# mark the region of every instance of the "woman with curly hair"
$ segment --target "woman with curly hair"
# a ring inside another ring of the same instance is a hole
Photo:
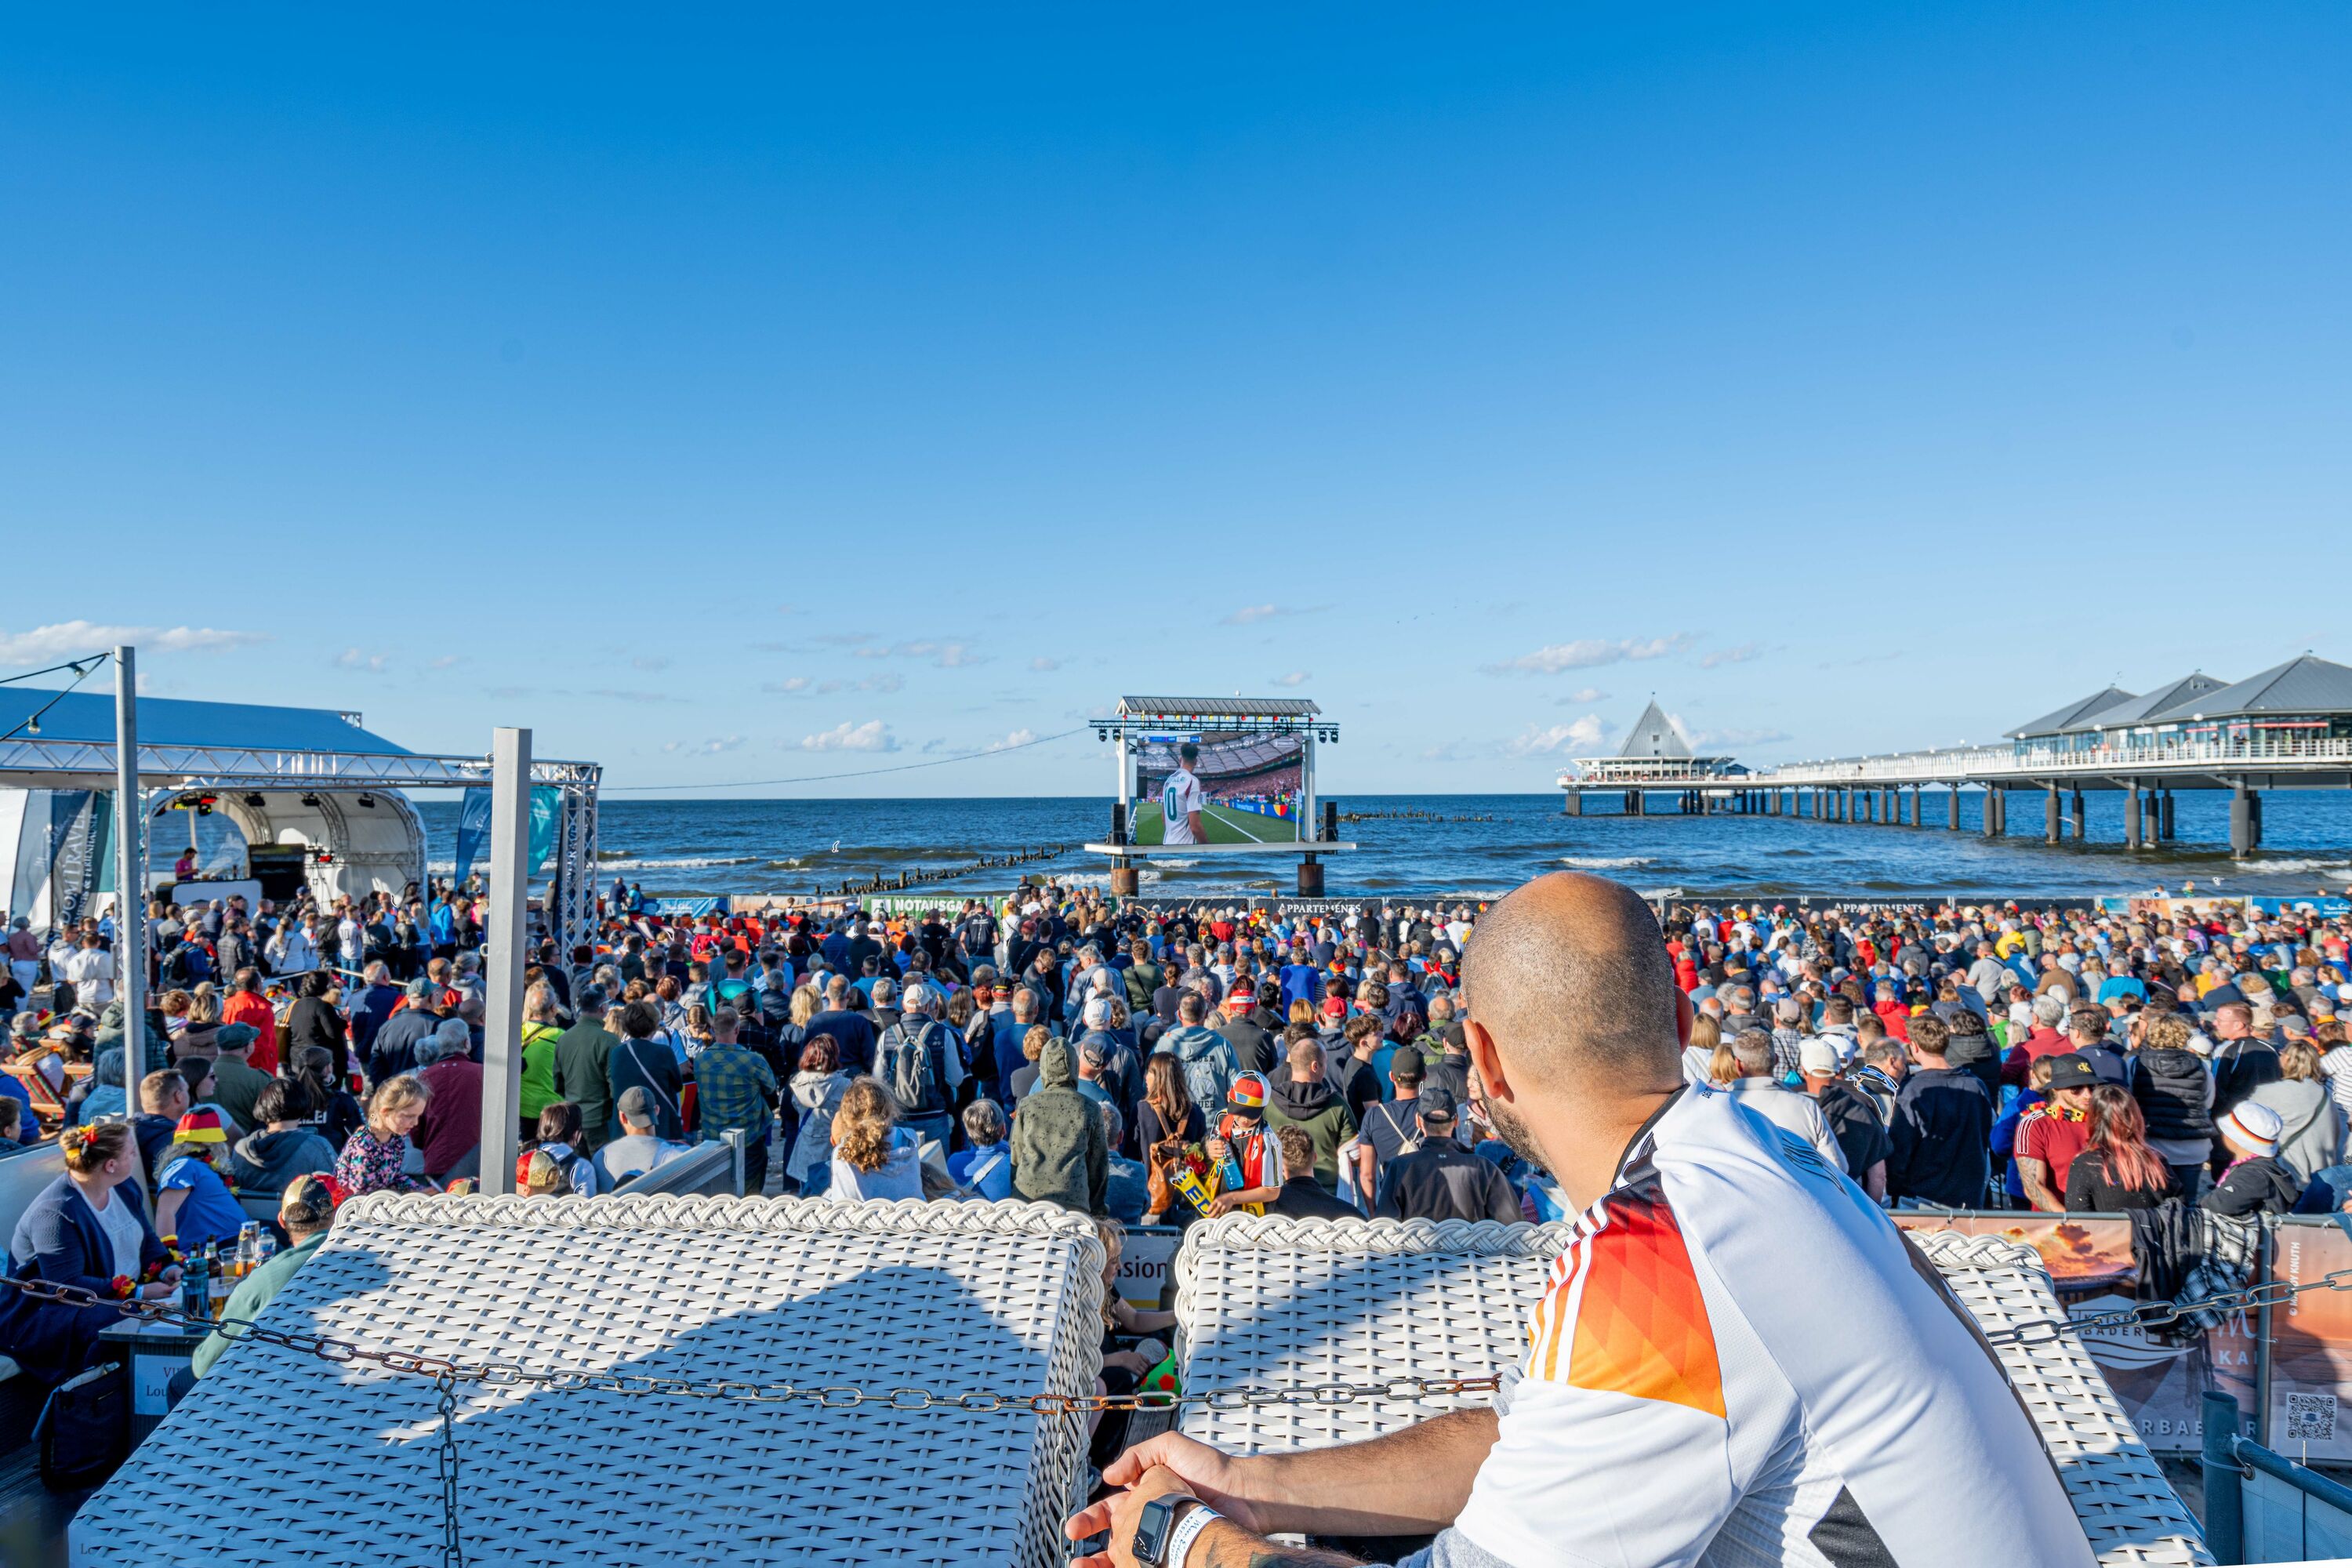
[[[865,1199],[921,1199],[924,1195],[919,1157],[914,1138],[898,1128],[896,1102],[877,1079],[860,1076],[848,1086],[833,1118],[831,1131],[833,1152],[827,1196],[845,1203]]]

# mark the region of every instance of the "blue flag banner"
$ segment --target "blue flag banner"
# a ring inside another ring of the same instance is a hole
[[[492,791],[488,786],[468,786],[464,792],[456,847],[454,879],[461,883],[476,863],[486,858],[489,837]],[[562,794],[558,786],[532,786],[527,872],[533,875],[544,868],[553,854],[560,826]]]

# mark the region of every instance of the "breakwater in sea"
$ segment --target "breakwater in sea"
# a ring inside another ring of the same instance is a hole
[[[1499,890],[1551,869],[1593,869],[1644,889],[1898,897],[1976,892],[2029,895],[2215,888],[2245,892],[2341,892],[2352,869],[2352,795],[2279,791],[2266,800],[2263,851],[2239,865],[2226,856],[2227,795],[2189,791],[2179,795],[2179,843],[2129,856],[2110,847],[2120,837],[2121,796],[2089,796],[2094,847],[2043,845],[2038,836],[1986,839],[1977,830],[1978,797],[1963,796],[1963,831],[1819,823],[1783,817],[1566,817],[1557,795],[1335,797],[1360,850],[1328,860],[1331,894]],[[656,894],[836,894],[841,884],[893,886],[902,873],[927,889],[1001,889],[1025,874],[1103,879],[1105,863],[1071,847],[1108,832],[1108,802],[1096,797],[942,800],[604,801],[601,812],[602,883],[618,874]],[[1295,879],[1295,854],[1155,858],[1143,869],[1145,893],[1288,892]],[[455,850],[456,804],[421,801],[436,868],[445,870]],[[1013,856],[1059,850],[1016,865]]]

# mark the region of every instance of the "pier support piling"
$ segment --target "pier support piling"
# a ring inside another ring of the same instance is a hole
[[[2242,780],[2233,786],[2230,812],[2230,848],[2232,858],[2243,858],[2252,852],[2256,843],[2255,816],[2257,797]]]
[[[2060,795],[2058,787],[2054,783],[2045,786],[2045,843],[2052,845],[2058,845],[2063,838]]]
[[[1960,786],[1956,782],[1948,792],[1948,831],[1958,832],[1960,828]]]
[[[2086,842],[2086,810],[2084,795],[2078,785],[2072,791],[2071,808],[2072,831],[2077,845]]]
[[[2127,849],[2137,850],[2142,847],[2144,832],[2142,795],[2138,784],[2135,781],[2127,784],[2125,804],[2125,845]]]
[[[2159,813],[2159,839],[2163,842],[2172,842],[2176,835],[2174,796],[2170,789],[2165,789],[2162,794]]]
[[[1315,854],[1309,853],[1302,856],[1297,869],[1297,895],[1302,898],[1321,898],[1325,889],[1325,867]]]
[[[1564,814],[1572,816],[1580,816],[1583,814],[1581,791],[1570,790],[1566,793],[1564,803]]]
[[[2003,792],[1998,785],[1987,787],[1983,806],[1983,834],[1990,838],[2004,836],[2005,796]]]

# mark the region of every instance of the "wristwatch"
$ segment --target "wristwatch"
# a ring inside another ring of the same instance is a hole
[[[1133,1555],[1144,1568],[1172,1568],[1169,1550],[1180,1515],[1188,1506],[1204,1507],[1197,1498],[1183,1492],[1170,1492],[1147,1500],[1140,1513],[1132,1542]]]

